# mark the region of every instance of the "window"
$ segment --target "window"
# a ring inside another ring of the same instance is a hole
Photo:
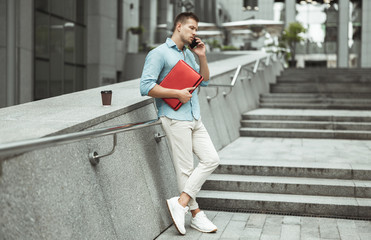
[[[34,83],[34,100],[37,100],[82,90],[86,88],[86,27],[85,0],[67,0],[63,1],[57,0],[35,0],[35,23],[34,42],[35,46]]]
[[[243,0],[243,10],[246,11],[257,11],[259,10],[258,1],[259,0]]]

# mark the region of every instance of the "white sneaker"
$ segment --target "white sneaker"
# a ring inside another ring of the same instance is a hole
[[[197,213],[195,217],[191,219],[191,227],[196,229],[201,232],[208,233],[215,232],[217,231],[217,227],[207,218],[206,214],[202,211],[198,213]]]
[[[179,197],[174,197],[172,198],[167,200],[167,205],[174,224],[178,232],[183,235],[186,233],[185,226],[185,215],[188,211],[188,209],[190,208],[181,206],[179,202],[178,201]]]

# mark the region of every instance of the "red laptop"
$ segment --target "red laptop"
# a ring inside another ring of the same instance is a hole
[[[159,85],[166,88],[175,89],[183,89],[191,87],[198,87],[201,82],[203,81],[203,77],[185,62],[183,60],[179,60],[177,64],[170,71]],[[162,98],[166,103],[176,111],[183,105],[177,98]],[[190,91],[191,94],[194,91]]]

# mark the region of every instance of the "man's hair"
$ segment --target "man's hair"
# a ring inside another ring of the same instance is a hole
[[[184,23],[190,18],[196,20],[194,21],[199,22],[199,17],[198,19],[197,15],[192,12],[183,12],[179,14],[175,17],[174,24],[172,30],[174,32],[176,27],[179,22],[183,24]]]

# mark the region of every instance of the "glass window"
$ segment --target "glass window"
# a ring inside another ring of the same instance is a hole
[[[75,73],[75,66],[67,65],[65,65],[65,89],[65,93],[70,93],[74,91]]]
[[[43,13],[37,12],[35,15],[35,55],[38,57],[44,58],[48,58],[49,56],[49,17],[48,15]]]
[[[82,90],[86,87],[86,49],[86,29],[85,25],[86,19],[84,6],[85,0],[67,0],[63,1],[57,0],[35,0],[35,37],[35,55],[35,67],[34,96],[35,100],[41,99]]]
[[[35,8],[41,10],[47,11],[49,10],[48,7],[49,7],[48,0],[35,0]]]
[[[81,64],[85,65],[86,61],[85,59],[86,59],[85,49],[86,45],[83,43],[87,42],[85,40],[85,28],[82,27],[78,25],[76,25],[75,32],[75,39],[76,47],[75,49],[76,53],[76,57],[75,61],[77,64]]]
[[[255,11],[259,10],[258,0],[243,0],[243,10],[248,11]]]
[[[64,2],[66,1],[56,0],[49,0],[50,2],[50,12],[54,14],[59,16],[64,17]]]
[[[35,63],[35,78],[34,99],[38,100],[49,97],[49,63],[48,61],[36,60]]]
[[[75,69],[76,73],[75,84],[75,91],[79,91],[84,89],[86,88],[85,83],[85,69],[82,67],[76,67]]]
[[[63,57],[64,53],[63,52],[64,44],[63,37],[64,27],[63,25],[64,21],[51,16],[50,39],[50,92],[50,96],[55,96],[63,94],[63,67],[64,61]]]
[[[76,0],[64,0],[65,7],[65,11],[64,15],[66,19],[73,21],[76,21]]]
[[[76,22],[77,22],[81,24],[85,25],[86,21],[86,17],[85,10],[84,5],[85,7],[85,0],[76,0]]]
[[[66,22],[64,25],[64,33],[65,45],[64,49],[65,53],[65,61],[69,63],[75,63],[75,24],[71,22]]]

